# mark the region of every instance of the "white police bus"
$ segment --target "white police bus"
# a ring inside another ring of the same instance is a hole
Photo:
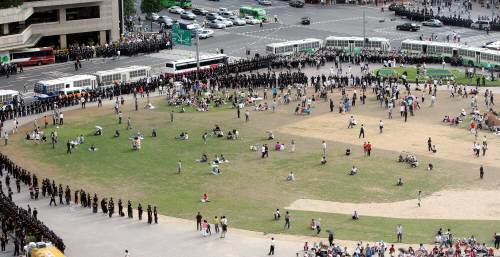
[[[371,50],[383,51],[385,52],[390,51],[390,42],[387,38],[377,37],[367,37],[366,40],[362,37],[344,37],[330,36],[325,39],[325,47],[328,48],[346,51],[347,52],[358,52],[362,49]]]
[[[268,44],[266,47],[266,51],[268,54],[283,55],[289,55],[300,52],[313,52],[317,50],[322,47],[323,41],[324,40],[312,38],[306,38],[308,39],[297,40],[284,42],[274,43]]]
[[[66,77],[50,80],[46,80],[35,83],[34,90],[35,93],[42,94],[49,96],[59,95],[61,89],[73,88],[88,89],[95,89],[97,85],[97,80],[96,76],[92,75],[76,75],[74,76]]]
[[[150,77],[151,67],[149,66],[128,66],[130,67],[119,68],[103,71],[98,71],[92,74],[96,76],[98,85],[101,86],[108,86],[118,82],[134,82],[146,78]]]

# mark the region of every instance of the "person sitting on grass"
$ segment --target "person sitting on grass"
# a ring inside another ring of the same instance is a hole
[[[356,210],[355,210],[352,216],[353,221],[354,220],[358,220],[359,218],[359,216]]]
[[[208,162],[208,158],[206,154],[204,152],[201,157],[202,158],[197,161],[203,163]]]
[[[189,138],[189,136],[187,132],[181,132],[181,134],[177,137],[176,138],[176,139],[181,140],[188,140]]]
[[[222,153],[219,158],[220,163],[221,163],[230,162],[228,161],[227,161],[225,157],[224,157]]]
[[[396,184],[396,186],[403,186],[403,183],[402,178],[398,178],[398,180]]]
[[[295,180],[294,173],[292,172],[290,172],[286,178],[286,181],[294,181]]]
[[[345,154],[347,156],[349,156],[351,153],[351,149],[349,148],[347,148]]]
[[[315,219],[312,219],[310,225],[310,229],[312,230],[316,230],[316,223]]]
[[[78,144],[84,144],[85,143],[85,139],[82,133],[78,138]]]
[[[275,147],[275,151],[280,151],[281,145],[279,142],[276,142],[274,149]]]
[[[152,137],[157,137],[157,132],[155,128],[153,128],[152,131]]]
[[[428,171],[432,171],[434,167],[432,163],[429,163],[428,166]]]
[[[349,175],[351,175],[352,176],[357,174],[358,170],[358,168],[357,167],[353,165],[351,171],[350,170]]]
[[[115,132],[113,136],[115,138],[119,137],[120,136],[120,132],[117,130],[115,130]]]
[[[96,130],[94,134],[95,136],[99,136],[102,135],[103,131],[102,127],[98,126],[96,126]]]
[[[432,145],[431,150],[434,154],[435,153],[437,152],[436,146],[434,145]]]
[[[267,135],[268,133],[267,138],[269,140],[273,140],[275,137],[272,131],[267,131]]]
[[[220,175],[221,173],[221,172],[218,165],[214,164],[211,167],[211,171],[210,169],[211,174],[216,175]]]
[[[97,151],[98,149],[98,147],[97,149],[93,143],[90,148],[87,150],[92,151]]]
[[[203,203],[209,202],[208,194],[206,193],[204,193],[200,201]]]
[[[324,154],[321,159],[321,164],[323,165],[327,163],[326,157]]]

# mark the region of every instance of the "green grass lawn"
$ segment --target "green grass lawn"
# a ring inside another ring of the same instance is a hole
[[[375,71],[375,74],[378,70],[381,76],[393,76],[402,75],[406,70],[407,74],[407,80],[410,82],[416,82],[416,77],[417,69],[413,67],[394,67],[392,68],[382,68]],[[428,68],[428,74],[437,73],[442,73],[445,71],[451,72],[453,75],[457,84],[462,85],[469,85],[469,79],[465,77],[465,73],[456,69],[449,70],[445,69]],[[497,78],[495,81],[485,80],[486,86],[500,86],[500,82]],[[470,85],[476,85],[476,78],[483,78],[478,73],[474,78],[470,80]],[[419,81],[425,81],[420,78]]]
[[[52,178],[74,188],[82,188],[97,192],[100,197],[109,195],[138,203],[158,205],[161,214],[194,220],[195,212],[200,211],[206,217],[225,215],[230,218],[230,226],[268,233],[287,233],[305,235],[313,235],[308,226],[311,219],[321,217],[323,229],[334,228],[338,239],[395,241],[394,232],[396,224],[403,224],[406,233],[405,242],[432,242],[434,233],[441,227],[452,229],[458,237],[474,235],[481,240],[488,240],[494,232],[500,230],[500,222],[464,220],[412,220],[361,216],[361,220],[353,222],[349,215],[292,211],[293,222],[291,231],[283,231],[283,222],[272,221],[272,213],[277,208],[283,209],[296,199],[303,198],[349,202],[386,202],[415,198],[416,187],[428,193],[447,187],[462,186],[463,176],[457,173],[445,162],[439,164],[436,173],[418,171],[396,161],[397,152],[380,152],[367,159],[357,150],[350,157],[343,156],[345,145],[335,143],[328,156],[329,162],[322,167],[319,163],[321,155],[318,140],[293,136],[298,146],[296,153],[270,151],[269,159],[260,159],[260,153],[249,151],[249,145],[268,143],[272,150],[276,140],[290,144],[291,135],[278,135],[275,141],[265,141],[265,131],[294,120],[306,118],[284,113],[277,115],[266,113],[246,125],[243,119],[235,119],[236,112],[227,105],[207,113],[199,113],[189,109],[187,113],[175,113],[175,122],[170,124],[169,111],[179,109],[166,106],[163,101],[155,101],[156,110],[124,111],[124,123],[118,126],[116,117],[109,110],[102,115],[87,111],[66,116],[66,125],[58,129],[59,143],[54,150],[50,144],[33,144],[24,140],[19,136],[13,140],[21,155],[30,156],[31,161],[45,168]],[[238,129],[242,135],[240,141],[209,137],[208,143],[204,145],[201,135],[212,128],[218,123],[223,130]],[[195,162],[205,152],[211,160],[217,154],[223,154],[231,163],[221,164],[222,176],[209,175],[209,165]],[[86,137],[86,143],[80,146],[70,155],[66,154],[65,142],[81,134]],[[132,151],[130,138],[137,130],[145,135],[141,151]],[[361,173],[355,177],[346,175],[353,163],[359,167]],[[182,141],[174,139],[182,131],[190,132],[190,140]],[[105,132],[102,136],[93,136],[95,125],[103,126]],[[296,182],[284,182],[285,177],[292,170],[296,175]],[[211,202],[201,204],[199,200],[204,192],[208,192]],[[405,187],[395,187],[397,177],[404,177]],[[126,131],[127,116],[132,118],[133,131]],[[176,172],[178,160],[182,160],[183,170],[180,175]],[[99,150],[93,153],[86,149],[93,143]],[[152,128],[158,129],[158,138],[150,137]],[[114,130],[120,130],[120,138],[112,138]],[[44,131],[48,135],[55,128],[51,127]],[[429,160],[420,158],[424,164]]]

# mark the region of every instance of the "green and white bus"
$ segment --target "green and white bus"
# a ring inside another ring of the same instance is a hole
[[[266,51],[268,54],[283,55],[288,55],[300,52],[313,52],[317,50],[322,47],[323,40],[312,38],[300,40],[275,43],[268,44],[266,47]]]
[[[363,49],[372,50],[383,51],[385,52],[390,50],[390,41],[386,38],[376,37],[372,37],[366,38],[365,42],[363,37],[344,37],[330,36],[325,39],[325,47],[335,49],[358,53]]]
[[[401,52],[409,54],[421,54],[442,57],[461,57],[463,61],[463,65],[472,66],[500,69],[500,51],[483,48],[475,47],[452,43],[430,41],[410,40],[404,40],[401,44]]]
[[[261,21],[266,21],[267,19],[267,13],[265,9],[260,7],[246,6],[241,6],[239,10],[239,13],[240,17],[251,16],[252,16],[256,19],[260,20]]]
[[[192,1],[190,0],[161,0],[161,4],[163,8],[169,8],[173,6],[178,6],[182,8],[190,9],[192,6]]]

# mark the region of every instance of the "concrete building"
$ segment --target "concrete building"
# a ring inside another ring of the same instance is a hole
[[[73,43],[83,43],[106,44],[104,43],[118,40],[120,36],[120,19],[121,7],[120,0],[25,0],[21,6],[0,9],[0,51],[7,51],[22,48],[38,46],[54,46],[60,48],[64,48]]]

